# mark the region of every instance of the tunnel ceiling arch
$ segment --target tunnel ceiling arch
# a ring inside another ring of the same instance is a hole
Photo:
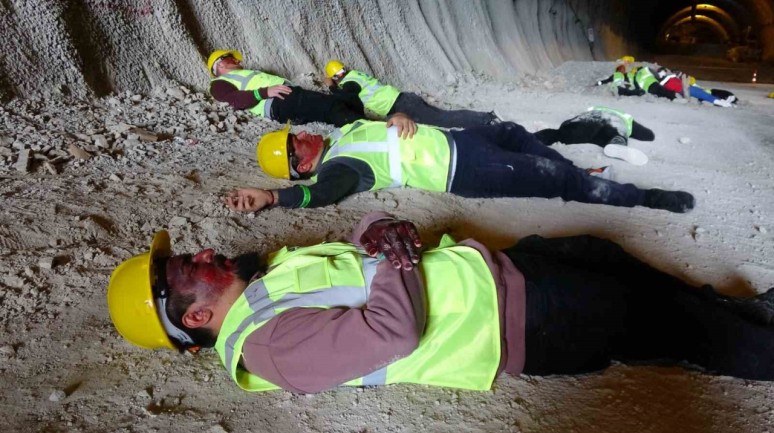
[[[730,13],[721,7],[711,4],[703,3],[696,5],[695,9],[691,6],[684,7],[673,14],[664,24],[661,28],[660,34],[660,38],[667,34],[673,29],[695,20],[710,27],[723,37],[724,41],[733,40],[738,40],[747,24],[746,20],[740,23],[739,18],[735,19]]]
[[[657,51],[666,34],[680,26],[684,26],[686,30],[693,30],[720,40],[719,24],[729,36],[729,43],[744,45],[755,44],[761,51],[761,56],[764,61],[774,61],[774,0],[652,0],[648,2],[638,2],[631,5],[630,27],[635,38],[643,48]],[[701,15],[709,19],[694,20],[687,25],[683,18]]]
[[[682,18],[675,22],[668,29],[665,34],[668,36],[670,30],[677,29],[689,24],[699,24],[701,27],[708,28],[720,37],[720,41],[725,43],[731,40],[729,33],[723,25],[713,18],[703,15],[695,15],[693,16],[689,16]]]

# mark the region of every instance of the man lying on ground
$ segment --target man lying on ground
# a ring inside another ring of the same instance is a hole
[[[327,137],[305,133],[290,134],[289,127],[264,135],[257,148],[258,163],[265,173],[276,178],[299,180],[313,178],[316,182],[311,185],[298,185],[278,190],[239,188],[225,197],[225,203],[234,210],[251,212],[275,205],[291,208],[319,207],[329,205],[357,192],[398,187],[409,187],[441,192],[449,192],[465,197],[560,197],[565,200],[629,207],[641,206],[681,213],[694,208],[694,197],[687,192],[656,189],[641,189],[632,184],[622,184],[590,174],[544,144],[521,126],[511,122],[447,132],[431,127],[417,124],[401,113],[396,113],[386,122],[358,121],[335,131]]]
[[[202,347],[214,347],[231,378],[246,391],[284,390],[308,394],[343,385],[356,386],[379,385],[404,382],[486,391],[500,372],[535,375],[578,374],[604,370],[613,360],[629,363],[686,363],[712,373],[756,380],[774,380],[774,290],[744,300],[718,295],[710,286],[695,287],[637,260],[613,242],[589,236],[547,239],[533,234],[504,251],[492,252],[472,238],[458,243],[445,236],[438,247],[419,253],[422,243],[413,224],[379,212],[367,215],[353,232],[352,243],[329,243],[277,251],[264,262],[254,253],[229,260],[210,249],[192,254],[173,255],[166,231],[157,233],[149,252],[128,259],[113,271],[107,294],[111,318],[119,333],[131,343],[148,349],[164,348],[195,351]],[[388,260],[374,259],[381,250]]]
[[[445,110],[430,105],[417,94],[409,92],[402,92],[393,86],[381,84],[376,78],[359,71],[347,69],[344,64],[337,60],[330,60],[326,66],[326,74],[325,85],[335,94],[347,93],[353,95],[357,95],[363,103],[366,110],[372,113],[380,119],[384,119],[396,113],[402,113],[406,114],[418,123],[447,128],[459,127],[464,128],[476,126],[495,124],[501,121],[493,112],[480,112],[469,110]]]
[[[656,138],[654,132],[638,122],[629,114],[622,111],[606,107],[597,106],[589,108],[586,112],[563,122],[558,129],[545,129],[535,132],[536,137],[547,146],[560,141],[565,144],[592,143],[602,147],[605,155],[624,160],[635,165],[645,165],[649,160],[643,151],[628,146],[628,139],[631,138],[642,141],[652,141]]]

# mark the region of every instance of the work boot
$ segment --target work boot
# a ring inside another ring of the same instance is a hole
[[[643,152],[637,149],[625,145],[615,144],[608,144],[603,149],[604,154],[609,157],[623,160],[633,165],[641,166],[646,164],[648,161],[647,155]]]
[[[617,135],[611,139],[608,144],[615,144],[625,146],[628,144],[628,139],[620,135]]]
[[[761,325],[770,325],[774,324],[774,288],[771,288],[764,293],[748,298],[738,298],[719,295],[718,300],[724,307],[732,311],[749,320]]]
[[[495,125],[499,124],[503,122],[503,120],[496,111],[493,110],[488,113],[490,115],[491,119],[488,123],[488,125]]]
[[[684,213],[694,208],[695,203],[695,199],[690,193],[682,191],[668,191],[654,188],[645,191],[645,198],[643,206],[655,209],[660,209],[678,213]]]

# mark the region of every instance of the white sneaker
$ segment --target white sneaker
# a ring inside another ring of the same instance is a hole
[[[604,154],[609,157],[623,160],[633,165],[640,166],[644,165],[648,162],[648,158],[646,154],[639,150],[631,147],[615,144],[607,144],[603,150]]]
[[[728,102],[733,104],[733,103],[737,101],[737,97],[735,95],[731,95],[724,99]]]
[[[728,101],[723,99],[715,99],[713,102],[714,105],[726,108],[730,108],[732,106],[731,102]]]

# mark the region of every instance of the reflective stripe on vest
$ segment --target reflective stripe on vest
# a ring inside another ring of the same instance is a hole
[[[440,247],[424,253],[418,269],[424,276],[427,299],[427,323],[416,350],[408,356],[365,375],[342,384],[352,386],[375,385],[404,382],[482,390],[489,389],[497,371],[501,354],[498,303],[494,281],[487,265],[480,253],[473,248],[455,245],[445,236]],[[352,244],[330,243],[292,250],[284,249],[269,258],[270,271],[249,286],[227,313],[215,346],[223,364],[239,386],[247,391],[265,391],[279,388],[266,380],[243,369],[239,364],[245,339],[273,317],[288,309],[297,307],[328,308],[336,307],[359,308],[366,304],[377,265],[377,260],[361,255]]]
[[[387,128],[387,142],[353,142],[348,144],[345,148],[341,146],[332,146],[326,155],[325,161],[348,153],[387,153],[389,162],[389,173],[391,182],[388,188],[395,188],[403,186],[403,172],[401,164],[401,158],[400,145],[397,127]]]
[[[345,75],[340,84],[342,85],[348,82],[356,82],[361,88],[358,96],[363,103],[365,108],[379,116],[384,117],[388,114],[394,104],[400,93],[398,89],[392,86],[381,84],[378,80],[371,76],[356,70],[352,70]]]
[[[253,91],[261,88],[284,84],[286,81],[284,78],[258,71],[242,69],[230,72],[221,76],[214,78],[213,81],[220,80],[225,81],[233,85],[240,91]],[[251,107],[248,111],[255,115],[270,118],[270,108],[273,97],[259,101],[255,106]]]
[[[674,78],[678,76],[675,74],[666,74],[659,82],[659,84],[663,86],[664,85],[672,78]]]
[[[405,186],[433,191],[447,191],[452,183],[456,164],[456,148],[450,133],[425,125],[417,125],[417,131],[411,139],[403,139],[398,136],[397,127],[387,128],[385,122],[359,120],[336,131],[329,136],[330,144],[322,162],[323,164],[331,159],[341,157],[355,158],[368,164],[374,175],[374,183],[370,190],[375,190]]]
[[[651,85],[657,82],[656,78],[648,67],[641,67],[635,75],[635,79],[637,83],[641,89],[647,92]]]
[[[613,75],[613,79],[612,84],[616,86],[620,86],[625,80],[624,74],[620,72],[615,72]]]
[[[625,131],[625,137],[630,137],[633,129],[633,116],[625,112],[607,107],[600,106],[589,107],[588,112],[593,110],[611,114],[614,115],[609,119],[613,125],[617,129],[618,129],[622,136]],[[622,131],[622,128],[617,124],[616,120],[622,121],[626,129]]]

